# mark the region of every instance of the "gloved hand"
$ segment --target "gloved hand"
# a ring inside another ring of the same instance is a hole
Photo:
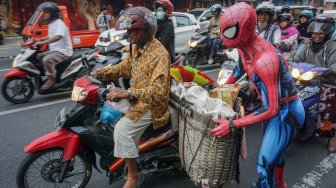
[[[211,130],[211,134],[216,137],[219,138],[226,136],[230,134],[230,122],[226,120],[225,120],[218,119],[214,121],[216,122],[218,126],[215,128]]]

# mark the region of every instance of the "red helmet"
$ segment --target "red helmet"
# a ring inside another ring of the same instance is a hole
[[[157,27],[157,23],[155,15],[148,9],[144,7],[132,7],[127,10],[119,19],[115,27],[116,30],[123,30],[138,29],[139,31],[139,40],[142,42],[147,42],[153,38],[156,32]]]
[[[154,7],[153,5],[155,12],[158,7],[163,7],[166,12],[166,16],[168,17],[172,16],[172,12],[174,11],[174,7],[172,3],[171,4],[170,0],[158,0],[154,2]]]
[[[221,39],[225,45],[229,48],[238,48],[242,49],[252,43],[257,37],[256,28],[257,20],[257,16],[255,11],[249,4],[242,2],[234,5],[225,10],[221,17],[220,21],[221,35]]]

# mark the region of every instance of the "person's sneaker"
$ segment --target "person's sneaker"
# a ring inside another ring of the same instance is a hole
[[[213,58],[209,58],[208,60],[208,64],[213,64]]]

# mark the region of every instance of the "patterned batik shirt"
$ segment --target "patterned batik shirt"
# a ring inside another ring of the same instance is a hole
[[[169,74],[170,66],[170,59],[169,54],[165,48],[157,39],[154,39],[148,43],[142,48],[137,48],[135,44],[132,47],[132,57],[130,55],[119,64],[114,66],[107,67],[97,70],[97,75],[100,80],[105,81],[115,80],[121,77],[131,78],[130,85],[130,95],[136,99],[130,101],[131,105],[128,112],[124,115],[135,122],[139,120],[146,112],[150,111],[152,115],[152,120],[153,128],[156,129],[168,123],[169,117],[168,105],[170,86],[170,78]]]

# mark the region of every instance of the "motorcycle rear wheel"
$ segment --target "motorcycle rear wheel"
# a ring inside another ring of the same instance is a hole
[[[16,181],[18,188],[43,187],[46,185],[48,187],[65,187],[84,188],[88,183],[90,179],[92,171],[92,164],[88,160],[84,160],[84,156],[81,154],[77,154],[71,161],[68,167],[62,184],[56,182],[62,168],[64,164],[62,161],[63,150],[59,148],[51,148],[53,149],[44,150],[34,153],[29,154],[22,162],[19,167],[17,173],[16,177]],[[83,169],[81,173],[75,168],[77,163],[76,159],[82,162]],[[77,177],[79,176],[83,177],[76,182],[71,182],[71,177]],[[35,181],[29,182],[28,175],[31,173],[32,177],[30,180],[35,177]],[[38,172],[31,171],[35,169]],[[39,170],[38,168],[42,168]]]
[[[4,98],[8,101],[14,104],[19,104],[27,102],[33,97],[35,91],[33,83],[25,78],[13,77],[9,77],[11,78],[6,78],[3,82],[1,87],[1,91]]]

